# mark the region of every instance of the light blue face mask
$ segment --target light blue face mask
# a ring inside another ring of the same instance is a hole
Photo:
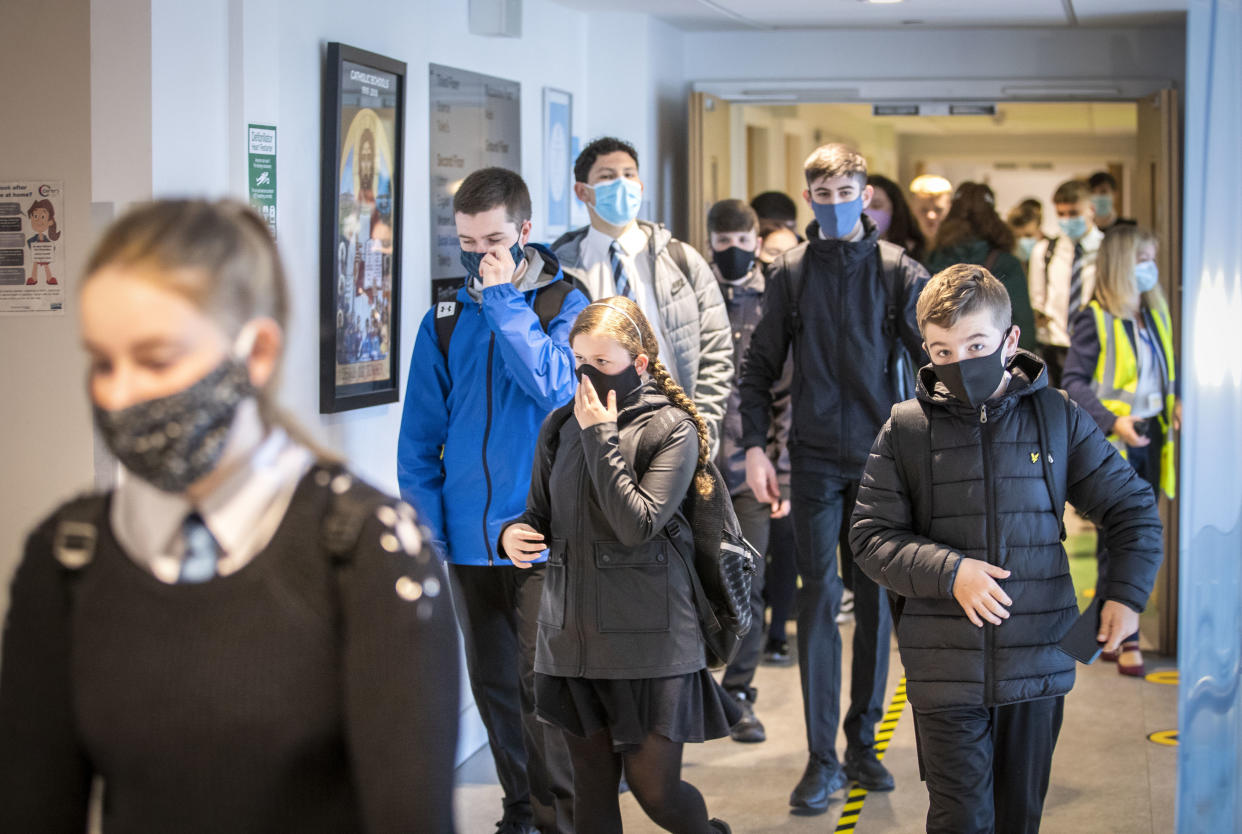
[[[1145,293],[1153,289],[1157,286],[1159,277],[1158,268],[1154,261],[1143,261],[1136,264],[1134,272],[1134,277],[1137,288],[1140,293]]]
[[[1038,239],[1035,237],[1025,236],[1018,239],[1018,255],[1023,262],[1029,261],[1034,246]]]
[[[615,226],[626,226],[637,217],[641,205],[642,187],[638,181],[624,177],[609,181],[598,183],[592,187],[595,195],[594,211],[605,222]]]
[[[851,201],[833,204],[811,201],[811,207],[822,232],[827,237],[840,239],[848,237],[854,230],[858,223],[863,211],[863,201],[861,193],[857,198]]]
[[[1088,227],[1086,218],[1081,216],[1070,218],[1064,218],[1059,220],[1059,225],[1063,233],[1071,239],[1077,241],[1086,235]]]
[[[1107,194],[1095,194],[1091,198],[1097,216],[1103,218],[1109,217],[1113,214],[1114,206],[1114,196]]]

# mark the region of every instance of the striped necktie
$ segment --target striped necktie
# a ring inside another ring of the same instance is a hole
[[[1083,258],[1084,251],[1080,243],[1075,242],[1074,247],[1074,252],[1071,273],[1068,314],[1072,316],[1081,309],[1083,303],[1082,294],[1083,288],[1082,284]]]
[[[634,296],[626,270],[621,256],[622,250],[618,241],[614,240],[609,247],[610,259],[615,288],[615,294],[624,296],[632,300]]]
[[[208,581],[216,575],[219,546],[198,512],[191,512],[182,524],[182,532],[185,544],[185,553],[178,579],[178,583],[196,584]]]

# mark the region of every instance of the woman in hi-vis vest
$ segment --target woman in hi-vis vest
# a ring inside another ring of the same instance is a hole
[[[1180,427],[1181,408],[1168,306],[1160,288],[1156,261],[1157,241],[1151,232],[1136,226],[1118,226],[1110,229],[1101,243],[1096,264],[1096,282],[1093,300],[1070,320],[1071,345],[1063,376],[1064,386],[1074,400],[1091,414],[1103,431],[1140,474],[1156,489],[1173,499],[1176,485],[1173,433]],[[1137,633],[1124,641],[1118,656],[1104,658],[1117,661],[1120,674],[1142,676],[1145,672]],[[1108,570],[1108,554],[1104,550],[1098,554],[1100,575]]]

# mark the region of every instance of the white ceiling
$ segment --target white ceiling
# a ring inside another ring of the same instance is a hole
[[[648,14],[686,31],[810,29],[814,28],[965,27],[1151,25],[1178,22],[1186,10],[1187,0],[905,0],[899,3],[875,3],[864,0],[624,0],[623,11]],[[618,12],[616,0],[553,0],[561,5],[589,12]]]

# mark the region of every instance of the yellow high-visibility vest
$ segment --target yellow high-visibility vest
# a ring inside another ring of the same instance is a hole
[[[1134,347],[1126,332],[1123,319],[1106,312],[1095,299],[1088,304],[1093,314],[1100,348],[1093,377],[1095,392],[1103,405],[1117,417],[1129,416],[1132,412],[1138,379],[1138,362]],[[1175,496],[1176,482],[1174,443],[1170,431],[1176,402],[1174,385],[1176,374],[1171,329],[1167,309],[1145,309],[1149,324],[1153,324],[1163,353],[1165,377],[1162,381],[1164,408],[1157,418],[1164,437],[1160,465],[1160,489],[1171,499]],[[1107,438],[1125,457],[1126,445],[1115,433]]]

